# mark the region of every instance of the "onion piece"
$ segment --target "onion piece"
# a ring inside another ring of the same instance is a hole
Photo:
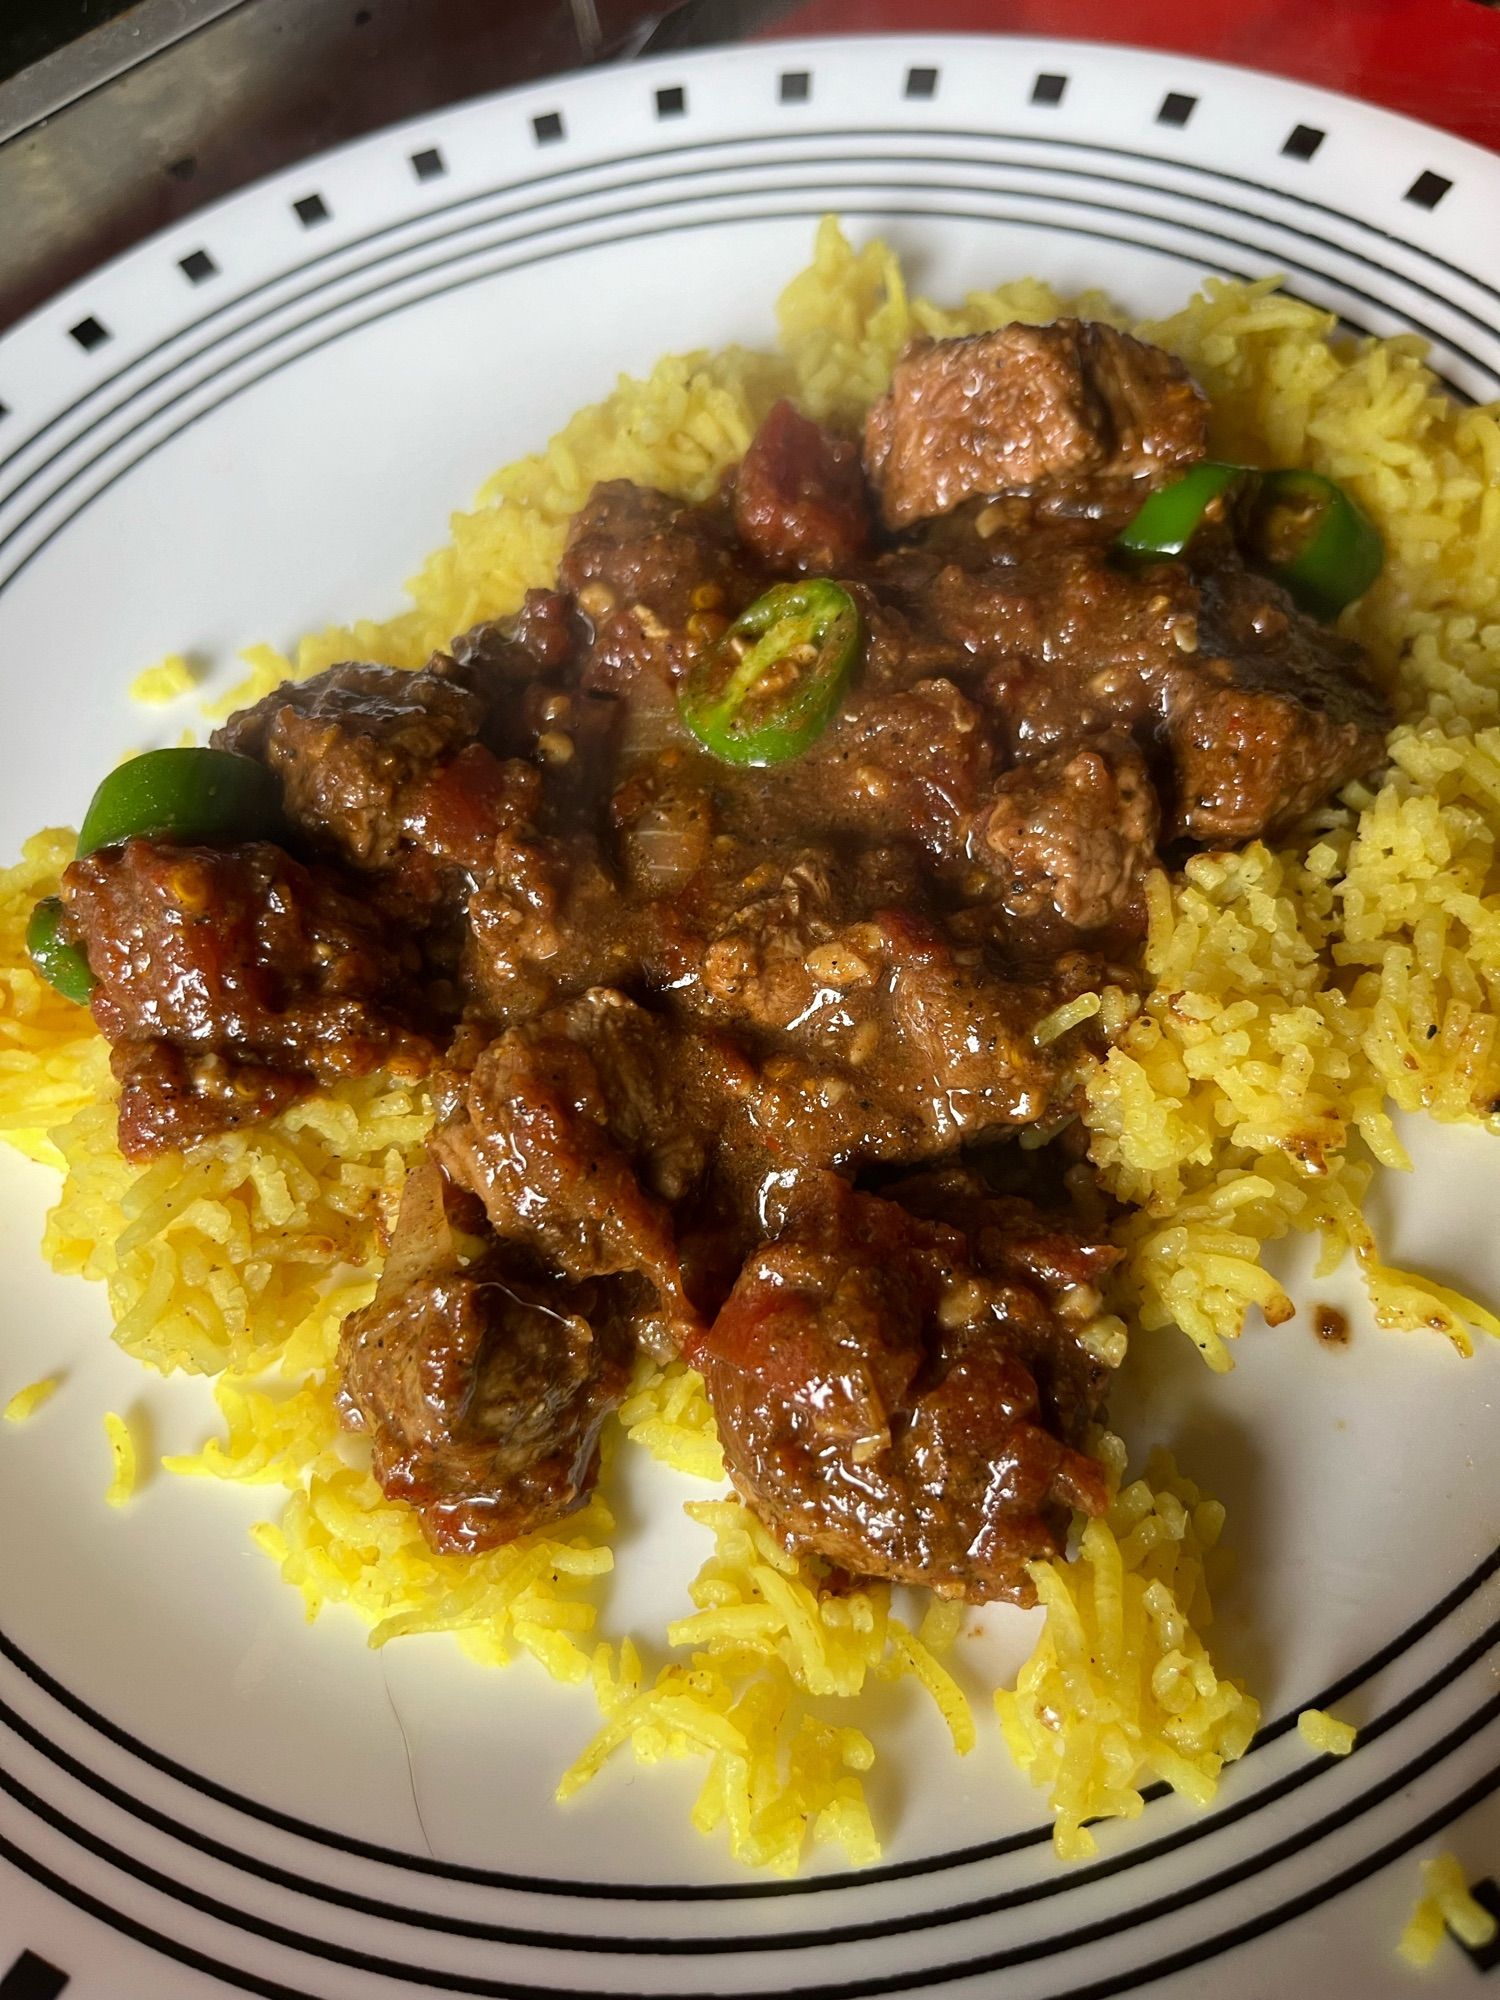
[[[415,1284],[439,1270],[452,1267],[457,1257],[443,1197],[443,1178],[437,1166],[426,1161],[407,1175],[390,1248],[377,1285],[374,1303],[383,1307],[412,1288]]]

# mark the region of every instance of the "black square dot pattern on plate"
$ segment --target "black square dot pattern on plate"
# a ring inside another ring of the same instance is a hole
[[[0,2000],[57,2000],[69,1983],[69,1976],[27,1949],[14,1962],[0,1980]]]
[[[537,115],[532,120],[535,141],[539,144],[561,141],[565,135],[564,121],[561,113],[555,111]]]
[[[1280,151],[1283,156],[1302,161],[1310,161],[1322,145],[1327,135],[1323,130],[1298,123],[1293,129],[1281,146]]]
[[[939,72],[935,67],[913,67],[907,71],[903,95],[911,99],[932,99],[936,94]]]
[[[1404,200],[1428,210],[1434,210],[1454,185],[1449,179],[1429,170],[1423,170],[1405,191]]]
[[[218,273],[218,266],[207,251],[198,249],[179,260],[179,268],[193,285],[201,284]]]
[[[808,101],[811,95],[811,74],[805,71],[782,72],[779,79],[779,100],[784,103],[798,103]]]
[[[410,156],[410,162],[414,175],[419,182],[425,182],[444,176],[447,171],[446,163],[440,150],[436,148],[426,148]]]
[[[670,86],[657,89],[655,93],[656,117],[661,118],[683,115],[686,111],[686,94],[683,86]]]
[[[295,213],[304,227],[311,227],[328,219],[330,215],[330,210],[322,197],[317,194],[312,194],[295,201],[292,205]]]
[[[92,351],[112,338],[110,332],[95,316],[89,315],[69,329],[71,338],[86,352]]]
[[[1198,102],[1195,96],[1177,92],[1169,92],[1164,97],[1156,113],[1156,123],[1180,127],[1187,125]]]
[[[1500,1965],[1500,1934],[1487,1945],[1470,1947],[1457,1940],[1478,1969],[1487,1973]],[[1470,1894],[1491,1914],[1500,1919],[1500,1885],[1492,1878],[1484,1878],[1470,1885]]]
[[[1068,76],[1054,73],[1040,73],[1035,77],[1031,92],[1031,101],[1036,104],[1054,106],[1062,102],[1067,88]]]

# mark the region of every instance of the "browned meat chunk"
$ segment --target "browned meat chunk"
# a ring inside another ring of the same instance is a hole
[[[529,1019],[561,1000],[630,976],[638,962],[640,917],[622,898],[614,876],[590,837],[534,837],[522,834],[495,842],[489,871],[467,897],[463,976],[474,1008],[499,1026]]]
[[[1058,1048],[1036,1049],[1030,1033],[1044,1013],[1098,980],[1084,961],[1056,963],[1049,980],[1032,981],[1001,970],[983,951],[956,943],[939,923],[910,913],[891,911],[883,916],[892,1037],[881,1040],[870,1060],[887,1068],[887,1087],[904,1112],[911,1139],[884,1158],[932,1159],[973,1138],[1036,1122],[1051,1108],[1058,1067]]]
[[[890,391],[871,408],[866,425],[865,462],[887,527],[896,528],[946,513],[966,500],[1033,489],[1047,482],[1093,477],[1129,479],[1150,475],[1204,455],[1208,406],[1176,360],[1101,323],[1061,320],[1050,326],[1009,325],[989,333],[914,345],[896,365]]]
[[[1199,567],[1167,562],[1134,572],[1111,561],[1107,547],[1039,536],[1032,551],[972,566],[950,564],[932,580],[927,613],[981,671],[986,720],[1005,750],[1023,762],[1051,756],[1111,732],[1133,735],[1162,765],[1166,835],[1203,841],[1240,840],[1283,829],[1317,801],[1379,762],[1391,716],[1356,647],[1296,610],[1279,586],[1246,570],[1228,552]]]
[[[690,1345],[689,1356],[704,1373],[731,1476],[740,1493],[792,1548],[812,1551],[849,1572],[929,1586],[944,1596],[1031,1602],[1026,1561],[1060,1553],[1072,1508],[1098,1514],[1108,1502],[1104,1469],[1080,1450],[1103,1394],[1104,1374],[1080,1343],[1081,1326],[1098,1306],[1094,1281],[1116,1256],[1060,1226],[1046,1229],[1027,1204],[960,1200],[957,1222],[921,1219],[893,1201],[857,1194],[831,1175],[799,1175],[774,1238],[754,1252],[710,1330]]]
[[[571,526],[558,577],[596,628],[585,684],[598,689],[624,692],[641,673],[677,681],[696,652],[715,638],[751,595],[723,512],[688,506],[656,491],[618,479],[597,485]]]
[[[597,1477],[600,1429],[628,1385],[632,1348],[608,1310],[601,1287],[518,1282],[497,1254],[461,1271],[427,1276],[346,1319],[341,1336],[339,1406],[346,1425],[370,1436],[374,1473],[386,1495],[416,1509],[429,1544],[441,1553],[471,1553],[492,1548],[561,1519],[587,1495]]]
[[[1099,739],[1014,768],[997,782],[992,800],[977,817],[970,842],[975,857],[1001,879],[1001,904],[1009,915],[1028,922],[1054,917],[1077,931],[1094,931],[1140,914],[1141,884],[1157,858],[1158,806],[1141,754],[1127,737]]]
[[[533,670],[554,675],[568,666],[579,644],[578,617],[568,599],[556,590],[531,589],[525,595],[521,609],[510,625],[510,635],[514,643],[533,662]]]
[[[430,669],[413,672],[370,665],[337,665],[306,681],[283,686],[251,708],[233,715],[212,739],[220,747],[262,759],[280,778],[286,811],[293,824],[360,868],[389,867],[406,832],[408,790],[479,737],[485,721],[485,703],[474,691]]]
[[[555,677],[569,666],[586,635],[581,617],[567,596],[555,590],[531,589],[525,594],[521,609],[513,617],[486,621],[453,638],[449,650],[462,680],[491,696],[492,708],[496,695],[507,709],[522,686],[538,677]],[[490,723],[506,721],[492,714]]]
[[[421,1005],[416,950],[329,878],[265,843],[215,850],[136,839],[73,862],[63,878],[64,901],[98,983],[91,1006],[100,1031],[115,1045],[169,1044],[180,1057],[122,1056],[121,1146],[135,1158],[285,1102],[287,1078],[331,1082],[395,1061],[423,1068],[431,1049],[411,1027],[409,1009]]]
[[[303,1093],[309,1078],[264,1065],[227,1058],[219,1053],[193,1054],[165,1040],[119,1042],[111,1049],[111,1068],[119,1086],[118,1138],[122,1153],[132,1160],[145,1160],[165,1151],[183,1151],[214,1134],[276,1115]]]
[[[488,1045],[459,1085],[453,1115],[431,1142],[435,1156],[452,1178],[481,1197],[497,1235],[524,1245],[570,1279],[638,1272],[655,1287],[666,1322],[691,1322],[672,1210],[703,1187],[736,1102],[749,1088],[753,1075],[726,1045],[676,1029],[611,989],[597,989]]]
[[[918,839],[937,859],[950,858],[961,850],[963,825],[981,797],[992,762],[990,735],[983,711],[947,678],[931,678],[897,690],[868,689],[856,692],[789,781],[803,793],[803,818],[806,825],[863,834],[868,838]]]
[[[957,945],[941,924],[909,907],[916,896],[901,894],[901,856],[886,870],[853,868],[833,853],[810,848],[720,875],[674,908],[674,946],[653,969],[673,1010],[744,1037],[762,1063],[753,1116],[775,1150],[794,1159],[841,1166],[927,1160],[980,1133],[1029,1122],[1043,1114],[1058,1069],[1055,1051],[1035,1048],[1030,1029],[1057,1002],[1053,987],[1009,976],[980,949]]]
[[[1193,672],[1179,674],[1167,712],[1167,733],[1176,773],[1176,809],[1171,832],[1199,841],[1240,841],[1283,830],[1352,779],[1365,774],[1381,759],[1391,718],[1387,704],[1366,678],[1360,649],[1298,613],[1277,587],[1236,568],[1223,567],[1202,578]]]
[[[870,517],[857,446],[830,435],[783,400],[774,406],[758,430],[738,470],[733,488],[733,517],[739,540],[760,560],[770,566],[827,573],[845,568],[859,557],[869,540]]]

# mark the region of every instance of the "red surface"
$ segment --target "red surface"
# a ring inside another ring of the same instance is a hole
[[[1257,68],[1334,89],[1417,117],[1500,151],[1500,7],[1475,0],[1251,0],[1240,8],[1221,0],[810,0],[776,22],[776,36],[852,32],[981,32],[1046,35],[1167,49]]]

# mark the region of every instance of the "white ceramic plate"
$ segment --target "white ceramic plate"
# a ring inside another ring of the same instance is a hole
[[[875,1800],[887,1861],[855,1878],[823,1862],[795,1886],[745,1878],[685,1824],[694,1773],[619,1765],[563,1812],[550,1789],[596,1721],[590,1698],[523,1667],[487,1674],[435,1640],[370,1652],[351,1617],[312,1627],[244,1533],[266,1497],[154,1477],[127,1511],[106,1511],[102,1410],[136,1408],[164,1450],[196,1444],[210,1415],[203,1384],[151,1382],[112,1348],[98,1292],[51,1277],[35,1254],[50,1177],[13,1161],[2,1164],[0,1393],[62,1367],[67,1386],[35,1422],[0,1434],[0,1971],[3,2000],[141,2000],[240,1993],[364,2000],[427,1992],[820,1996],[929,1991],[1077,2000],[1112,1994],[1406,1993],[1391,1947],[1418,1887],[1415,1856],[1446,1840],[1476,1877],[1500,1868],[1500,1713],[1490,1651],[1500,1615],[1500,1473],[1491,1408],[1500,1354],[1463,1364],[1440,1340],[1378,1334],[1348,1277],[1316,1293],[1353,1310],[1351,1348],[1320,1348],[1305,1322],[1247,1332],[1236,1375],[1216,1382],[1174,1341],[1123,1426],[1140,1447],[1160,1436],[1229,1506],[1241,1577],[1223,1603],[1217,1649],[1262,1695],[1269,1727],[1206,1815],[1154,1798],[1139,1824],[1104,1828],[1096,1864],[1056,1866],[1039,1797],[1008,1766],[994,1732],[960,1765],[934,1717],[892,1697]],[[1362,329],[1419,328],[1458,394],[1500,391],[1500,163],[1475,148],[1355,103],[1229,68],[1101,47],[1001,40],[911,39],[756,45],[559,80],[385,132],[223,202],[108,267],[0,341],[0,654],[7,680],[0,852],[38,825],[76,817],[98,772],[129,744],[173,739],[192,713],[145,716],[123,694],[132,673],[170,648],[227,659],[235,645],[381,609],[485,474],[662,350],[772,335],[772,301],[828,210],[898,242],[923,288],[945,295],[1019,271],[1110,289],[1139,311],[1170,308],[1207,272],[1275,273]],[[1418,1129],[1418,1176],[1382,1203],[1393,1254],[1500,1296],[1490,1141]],[[665,1621],[699,1559],[679,1522],[680,1484],[646,1471],[615,1610]],[[1304,1704],[1333,1700],[1363,1731],[1347,1761],[1309,1762],[1291,1720]],[[996,1609],[970,1681],[978,1693],[1030,1649],[1033,1619]],[[1479,1976],[1451,1942],[1427,1989],[1466,1992]]]

